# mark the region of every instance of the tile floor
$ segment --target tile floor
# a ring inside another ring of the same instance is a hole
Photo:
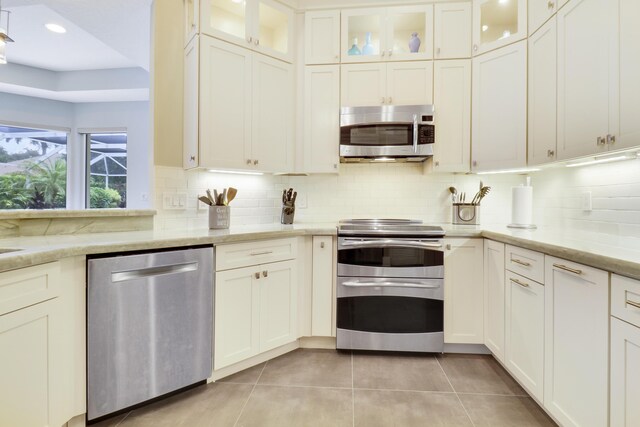
[[[214,383],[199,387],[100,423],[91,427],[234,426],[332,426],[492,426],[552,426],[556,425],[491,356],[449,354],[434,356],[339,352],[331,350],[300,349]]]

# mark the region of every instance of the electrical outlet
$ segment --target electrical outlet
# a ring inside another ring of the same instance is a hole
[[[581,196],[581,200],[582,210],[587,212],[591,212],[592,210],[592,201],[591,192],[583,192]]]
[[[187,193],[176,193],[164,192],[163,195],[163,209],[168,210],[182,210],[187,208]]]
[[[197,210],[199,211],[203,211],[208,210],[208,209],[210,205],[207,204],[199,200],[199,197],[203,196],[207,197],[206,196],[205,194],[198,194],[197,203]]]

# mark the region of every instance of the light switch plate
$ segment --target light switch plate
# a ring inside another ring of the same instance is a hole
[[[591,192],[583,192],[581,196],[581,202],[582,210],[587,212],[591,212],[592,210],[592,201]]]

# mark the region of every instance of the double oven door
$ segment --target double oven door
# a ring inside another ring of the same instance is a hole
[[[338,250],[337,307],[337,348],[345,349],[428,352],[442,352],[444,343],[443,322],[443,276],[444,272],[442,243],[439,239],[339,237]]]

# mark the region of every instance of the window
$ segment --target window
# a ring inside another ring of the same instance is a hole
[[[127,192],[127,133],[120,132],[118,133],[96,133],[86,134],[87,154],[87,208],[125,208]]]
[[[60,131],[28,128],[0,125],[0,209],[43,209],[66,208],[67,202],[67,147],[68,133]]]

